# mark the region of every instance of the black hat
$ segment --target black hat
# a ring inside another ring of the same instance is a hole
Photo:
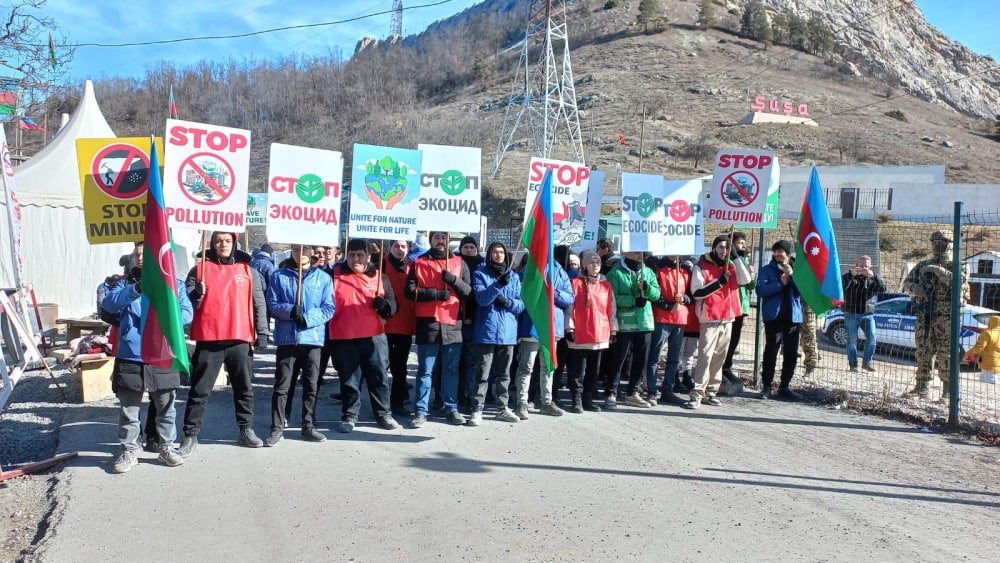
[[[787,253],[785,254],[791,255],[793,246],[791,242],[786,240],[779,240],[772,245],[772,252],[778,249],[782,249]]]
[[[712,246],[713,251],[721,242],[729,243],[731,237],[727,234],[717,236],[713,241]]]
[[[459,250],[467,244],[472,244],[478,248],[478,244],[474,237],[467,235],[461,239],[459,246]]]

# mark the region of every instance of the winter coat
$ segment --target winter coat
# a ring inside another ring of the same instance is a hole
[[[618,332],[617,310],[612,286],[605,276],[599,274],[597,283],[589,282],[586,276],[577,277],[571,281],[575,296],[574,305],[566,314],[566,332],[574,331],[574,341],[568,343],[568,348],[594,350],[609,348],[610,336]]]
[[[266,299],[269,313],[275,320],[273,339],[276,346],[294,345],[323,346],[326,339],[326,325],[335,313],[335,305],[333,293],[333,283],[331,277],[318,268],[310,268],[303,273],[302,285],[301,308],[307,327],[303,329],[297,327],[290,314],[296,302],[298,283],[298,265],[291,260],[286,260],[273,274],[269,285]]]
[[[841,310],[845,313],[860,314],[870,314],[874,311],[869,309],[869,302],[873,297],[886,291],[886,285],[876,274],[870,278],[865,275],[853,275],[849,270],[842,277],[844,300]]]
[[[700,323],[715,322],[731,322],[742,313],[738,290],[740,285],[746,285],[751,281],[745,262],[738,260],[726,265],[726,261],[720,260],[711,252],[702,256],[692,271],[691,292],[696,301],[695,310]],[[728,268],[730,278],[726,284],[722,284],[720,279],[724,267]]]
[[[116,357],[135,362],[142,362],[140,319],[142,310],[141,299],[141,294],[137,287],[138,283],[130,283],[123,277],[108,293],[102,303],[102,307],[111,314],[118,315],[120,319],[119,330],[119,342],[116,348]],[[193,307],[184,288],[184,282],[177,279],[177,294],[180,306],[182,324],[191,324],[193,317]],[[175,388],[179,385],[155,386],[153,390]]]
[[[980,333],[976,343],[973,348],[969,350],[967,354],[978,356],[981,370],[995,372],[1000,372],[1000,315],[992,315],[988,321],[988,329]]]
[[[776,260],[772,260],[768,264],[762,267],[758,275],[756,290],[757,294],[760,299],[759,308],[764,323],[777,319],[782,312],[785,292],[790,292],[789,301],[791,308],[791,323],[800,323],[804,320],[800,293],[794,281],[790,280],[787,286],[783,284],[780,279],[783,273],[781,265]]]
[[[624,257],[618,264],[613,268],[607,276],[614,290],[617,309],[619,331],[623,333],[644,332],[651,332],[654,328],[654,324],[651,301],[656,302],[660,297],[660,287],[654,271],[639,262],[639,270],[633,270],[626,265]],[[644,297],[648,301],[641,307],[636,307],[636,301],[637,297]],[[645,282],[647,287],[646,291],[641,293],[639,284],[640,280]]]
[[[757,283],[757,278],[751,278],[750,283],[739,285],[739,293],[742,315],[745,316],[749,314],[750,302],[750,291],[754,291]],[[749,265],[751,260],[747,257],[739,257],[738,259],[742,260],[744,264]]]
[[[555,338],[560,339],[564,336],[565,328],[565,310],[573,306],[574,296],[571,284],[567,274],[561,267],[554,266],[553,286],[555,311],[553,311],[555,328]],[[520,316],[518,327],[518,339],[524,338],[537,339],[538,335],[526,309]],[[524,273],[523,269],[518,275],[523,289]]]
[[[266,294],[271,277],[276,269],[271,255],[258,249],[253,254],[250,265],[259,275],[261,280],[263,293]]]
[[[448,284],[435,280],[433,287],[419,285],[417,271],[420,261],[432,261],[439,262],[452,257],[445,252],[435,249],[430,249],[422,256],[413,262],[409,270],[404,291],[405,296],[416,303],[416,344],[439,344],[444,345],[462,343],[462,324],[456,320],[455,324],[437,321],[434,316],[422,316],[419,311],[422,303],[436,302],[438,307],[444,307],[453,296],[460,300],[470,295],[472,291],[470,273],[465,262],[461,261],[461,271],[454,284]],[[433,296],[432,290],[436,291],[444,288],[450,292],[449,300],[442,301]]]
[[[511,272],[507,286],[499,286],[497,272],[488,264],[483,264],[478,267],[473,276],[473,286],[477,307],[474,327],[473,342],[478,344],[515,345],[517,341],[518,317],[524,310],[524,303],[521,297],[521,282],[516,273]],[[500,295],[508,302],[502,307],[495,302]]]

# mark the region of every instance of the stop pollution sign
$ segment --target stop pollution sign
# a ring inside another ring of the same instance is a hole
[[[764,214],[767,202],[768,187],[775,158],[772,151],[745,151],[725,149],[717,153],[711,190],[706,201],[705,219],[709,222],[760,226],[764,221]]]

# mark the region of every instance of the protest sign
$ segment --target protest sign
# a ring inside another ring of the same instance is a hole
[[[704,234],[702,207],[700,203],[701,180],[665,180],[658,175],[622,173],[622,234],[621,245],[622,251],[644,251],[659,255],[696,255],[703,248]]]
[[[553,241],[555,245],[575,245],[583,240],[588,201],[589,183],[592,171],[584,164],[533,157],[530,162],[528,185],[525,202],[524,225],[529,219],[546,170],[552,168]]]
[[[757,228],[762,224],[767,200],[767,190],[775,157],[771,151],[744,151],[725,149],[717,153],[711,191],[705,203],[705,217],[709,222],[739,224]]]
[[[763,228],[768,229],[777,228],[779,199],[780,175],[780,165],[776,159],[773,165],[769,183],[767,200],[763,217],[763,221],[759,226],[754,226],[738,224],[736,229]]]
[[[449,231],[476,232],[480,227],[481,191],[481,148],[418,144],[418,148],[422,153],[421,179],[417,221],[417,230],[436,230],[447,224]]]
[[[578,253],[586,249],[594,249],[598,238],[603,192],[603,186],[606,176],[604,171],[591,170],[588,189],[587,204],[585,210],[585,221],[582,239],[571,246],[572,250]]]
[[[144,235],[150,161],[150,137],[132,138],[93,138],[76,140],[77,158],[84,208],[86,235],[90,244],[102,244],[143,241]]]
[[[326,246],[339,244],[341,197],[343,173],[343,158],[341,153],[332,151],[273,143],[270,154],[266,230],[268,241]]]
[[[416,223],[418,215],[422,161],[422,152],[417,150],[359,144],[355,143],[348,233],[349,237],[415,240],[417,232]],[[442,230],[449,230],[448,223],[438,226]]]
[[[267,202],[267,193],[249,193],[247,199],[246,226],[260,226],[265,225],[265,218]]]

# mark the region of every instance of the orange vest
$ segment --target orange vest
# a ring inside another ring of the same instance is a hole
[[[686,294],[690,281],[690,273],[683,268],[664,267],[657,270],[657,277],[660,287],[661,297],[674,304],[674,297],[676,293]],[[654,322],[660,324],[686,325],[688,321],[688,306],[683,305],[666,310],[657,307],[653,307]]]
[[[384,322],[372,306],[375,296],[384,296],[384,289],[378,286],[378,276],[374,277],[354,273],[342,274],[338,264],[334,276],[334,291],[335,313],[328,325],[330,340],[342,340],[372,337],[385,332]]]
[[[446,260],[436,260],[425,256],[416,260],[413,265],[414,270],[417,281],[417,293],[426,289],[449,289],[450,295],[446,301],[416,301],[415,306],[416,317],[430,317],[441,323],[452,325],[457,324],[460,302],[454,290],[445,284],[442,278],[442,273],[446,267],[457,278],[461,278],[463,260],[458,256],[452,256]]]
[[[581,344],[591,344],[606,343],[610,341],[612,312],[611,305],[614,299],[613,289],[611,283],[605,279],[597,283],[589,283],[581,276],[570,281],[575,295],[573,313],[575,336],[575,342]]]
[[[221,264],[211,261],[205,261],[203,269],[203,280],[206,286],[206,293],[199,308],[195,310],[191,328],[191,338],[196,341],[232,341],[253,342],[255,336],[252,279],[249,264],[240,262],[231,265]]]
[[[416,325],[415,306],[414,302],[405,296],[405,290],[407,271],[399,272],[386,260],[383,271],[389,281],[398,302],[398,308],[396,314],[385,320],[385,331],[390,334],[414,335],[416,331]]]

